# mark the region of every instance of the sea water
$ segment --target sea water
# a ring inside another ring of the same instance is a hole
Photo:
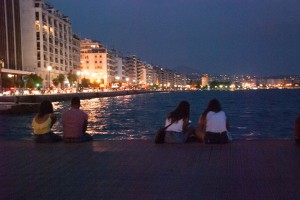
[[[174,110],[180,101],[187,100],[191,106],[190,120],[192,121],[192,125],[197,126],[198,120],[200,115],[205,109],[209,100],[213,98],[218,99],[230,122],[231,129],[230,131],[234,140],[244,139],[248,140],[261,139],[289,139],[293,138],[293,131],[295,119],[300,113],[300,90],[248,90],[246,91],[189,91],[173,92],[151,93],[143,94],[81,100],[82,105],[81,109],[87,112],[89,116],[88,133],[92,134],[96,140],[122,140],[143,139],[141,140],[153,139],[155,133],[159,127],[164,125],[165,118],[168,112]],[[33,139],[31,124],[34,114],[29,114],[25,115],[0,115],[0,138],[29,140]],[[53,128],[55,133],[62,134],[61,114],[64,110],[69,108],[70,102],[63,102],[53,102],[55,112],[58,117],[58,121]]]

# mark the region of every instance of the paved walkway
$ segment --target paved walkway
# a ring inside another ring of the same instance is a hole
[[[81,144],[36,144],[31,141],[6,141],[0,140],[0,199],[6,200],[13,199],[66,199],[70,200],[83,199],[201,199],[207,200],[212,199],[220,200],[233,199],[251,200],[282,199],[292,200],[300,198],[300,146],[296,146],[292,141],[235,141],[226,145],[207,145],[196,143],[181,145],[172,145],[168,144],[156,145],[150,141],[97,141]]]

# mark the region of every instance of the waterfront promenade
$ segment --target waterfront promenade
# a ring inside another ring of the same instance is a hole
[[[38,112],[39,104],[41,102],[44,100],[48,100],[52,102],[59,101],[69,101],[76,96],[83,100],[84,99],[100,98],[107,97],[112,97],[130,95],[132,95],[161,92],[159,91],[137,90],[127,90],[125,91],[120,91],[98,92],[76,93],[47,94],[41,95],[29,95],[7,96],[0,96],[0,114],[19,114],[34,113]]]
[[[142,90],[121,90],[123,91],[118,91],[98,92],[90,92],[70,93],[49,94],[39,95],[26,95],[6,96],[0,96],[0,102],[17,102],[15,101],[26,103],[39,103],[44,100],[46,99],[52,101],[52,102],[57,101],[68,101],[72,99],[72,97],[77,96],[83,99],[99,98],[104,97],[113,97],[118,96],[131,95],[149,93],[159,92],[160,91]]]
[[[158,145],[149,140],[121,141],[94,141],[89,143],[73,144],[58,143],[54,144],[37,144],[31,141],[1,140],[0,141],[1,158],[0,163],[0,199],[7,199],[127,199],[205,199],[227,200],[238,199],[248,200],[267,199],[300,199],[300,147],[294,144],[293,140],[273,140],[237,141],[224,145],[207,145],[199,143],[181,144],[168,144]]]

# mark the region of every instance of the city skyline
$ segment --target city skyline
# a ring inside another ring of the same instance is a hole
[[[137,1],[133,0],[123,1],[91,1],[87,2],[75,0],[48,0],[48,2],[70,17],[74,31],[82,38],[90,38],[100,41],[110,48],[114,48],[125,54],[135,54],[142,60],[155,65],[160,65],[173,70],[179,71],[185,68],[193,70],[199,73],[222,74],[245,74],[261,76],[284,75],[300,74],[300,2],[295,0],[285,1],[241,1],[233,0],[224,2],[220,0],[214,1],[189,1],[175,0],[171,3],[165,0],[161,1]]]

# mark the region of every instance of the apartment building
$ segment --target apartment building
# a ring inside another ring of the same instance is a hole
[[[187,79],[186,75],[177,73],[174,73],[175,78],[174,79],[174,88],[180,89],[184,88],[187,84]]]
[[[80,74],[82,79],[83,78],[89,79],[90,83],[95,84],[99,84],[100,87],[107,87],[111,86],[112,81],[114,78],[114,72],[113,70],[114,66],[114,62],[111,55],[109,55],[107,48],[103,46],[100,42],[91,40],[92,39],[83,39],[85,40],[81,40],[80,47],[81,45],[81,63],[80,70],[81,68]]]
[[[125,67],[125,72],[126,76],[131,84],[136,84],[138,79],[138,73],[137,69],[138,61],[137,57],[135,55],[131,55],[123,58],[123,62]]]
[[[12,74],[17,77],[14,78],[19,81],[22,79],[22,75],[31,73],[28,71],[24,71],[23,64],[23,60],[25,56],[22,47],[22,32],[21,33],[22,25],[20,11],[21,8],[20,1],[12,0],[1,0],[0,3],[0,63],[0,91],[2,87],[2,78],[7,78],[8,74]]]
[[[0,32],[0,58],[4,64],[4,68],[10,69],[13,74],[24,74],[35,73],[43,78],[43,86],[46,87],[50,85],[52,79],[61,74],[65,75],[74,68],[73,58],[79,55],[79,44],[73,41],[75,40],[72,33],[72,27],[69,18],[44,0],[2,0],[0,3],[0,26],[1,30],[6,30]],[[75,67],[79,64],[76,62]]]
[[[156,77],[155,83],[160,87],[173,87],[174,83],[174,72],[168,69],[166,69],[162,67],[157,66],[155,67],[154,68],[154,72],[156,73]]]
[[[154,82],[154,79],[153,72],[154,74],[153,70],[153,66],[150,64],[146,64],[145,67],[145,74],[146,72],[145,77],[145,83],[148,85],[153,86]]]
[[[121,54],[119,54],[116,50],[112,50],[108,52],[112,55],[113,59],[114,61],[115,59],[114,65],[115,71],[114,75],[115,73],[115,78],[117,81],[125,83],[125,82],[129,80],[128,79],[125,72],[125,67],[123,62],[123,58]]]
[[[153,84],[158,86],[158,87],[174,89],[184,89],[187,85],[187,79],[186,75],[179,73],[177,73],[169,69],[164,68],[159,66],[155,66],[154,68],[153,66],[153,73],[152,75],[153,79]]]
[[[75,72],[80,71],[81,60],[80,55],[80,43],[81,41],[79,36],[75,34],[73,34],[72,41],[72,47],[73,63],[73,71]]]
[[[54,78],[61,74],[66,74],[73,70],[73,51],[75,43],[73,43],[73,39],[72,28],[71,23],[68,17],[52,6],[42,0],[35,0],[34,3],[33,14],[34,12],[34,24],[27,22],[31,26],[35,26],[35,28],[29,29],[32,31],[26,31],[30,36],[35,35],[36,45],[36,58],[31,60],[33,61],[37,60],[36,66],[34,67],[34,71],[45,80],[50,81]],[[32,15],[32,11],[30,12],[23,10],[23,15]],[[32,68],[32,63],[31,64],[29,60],[27,67]],[[25,2],[23,2],[23,7],[26,8]],[[24,46],[30,46],[27,42]],[[27,62],[24,62],[26,67]]]

